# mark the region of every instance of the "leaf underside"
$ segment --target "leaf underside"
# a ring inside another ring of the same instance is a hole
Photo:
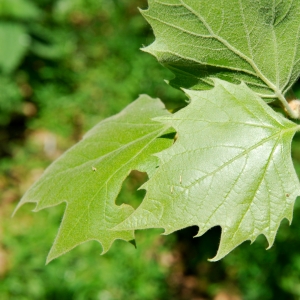
[[[166,234],[193,225],[199,226],[198,237],[214,226],[221,226],[222,230],[220,245],[217,254],[212,260],[219,260],[245,240],[254,241],[258,235],[264,234],[271,248],[278,228],[282,219],[286,218],[291,222],[294,202],[300,191],[299,182],[292,163],[290,152],[292,138],[298,126],[274,112],[268,105],[244,84],[238,85],[216,80],[214,89],[207,91],[186,91],[191,100],[189,105],[173,115],[159,118],[160,121],[176,130],[178,137],[174,145],[159,154],[160,166],[144,187],[147,191],[144,201],[132,215],[115,229],[123,229],[164,228]]]
[[[117,115],[101,122],[85,135],[84,139],[69,150],[50,166],[43,175],[26,193],[16,209],[25,203],[32,202],[37,202],[35,211],[65,202],[67,203],[63,219],[58,234],[47,259],[48,262],[86,241],[93,240],[100,242],[103,248],[103,252],[107,251],[116,239],[129,241],[134,239],[134,232],[130,230],[109,231],[114,227],[128,217],[134,211],[131,206],[124,204],[118,206],[114,203],[123,182],[132,170],[137,170],[151,174],[156,167],[158,159],[152,155],[168,147],[173,143],[173,139],[160,138],[168,129],[166,125],[150,120],[159,116],[166,116],[170,114],[159,99],[153,99],[147,96],[143,95]]]
[[[229,1],[211,0],[149,0],[149,9],[141,12],[153,28],[156,39],[154,43],[144,49],[155,56],[161,63],[172,71],[177,77],[170,82],[173,86],[199,90],[211,88],[213,84],[212,78],[219,78],[234,83],[244,82],[253,90],[267,101],[273,101],[280,95],[284,95],[298,78],[300,70],[299,32],[300,28],[300,1],[291,0],[281,1],[262,0],[258,1],[248,0],[233,0]]]

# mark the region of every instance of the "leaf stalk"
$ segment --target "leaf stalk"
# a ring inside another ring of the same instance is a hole
[[[294,119],[299,119],[300,116],[299,111],[300,104],[299,102],[299,106],[296,108],[294,110],[286,99],[280,92],[276,91],[275,92],[275,93],[278,98],[282,104],[285,110],[289,117],[293,118]]]

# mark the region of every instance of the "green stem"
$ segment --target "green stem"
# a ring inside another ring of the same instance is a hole
[[[278,98],[282,104],[286,111],[289,116],[290,117],[294,119],[299,119],[299,113],[298,113],[291,108],[288,102],[282,94],[276,90],[275,89],[275,93]]]

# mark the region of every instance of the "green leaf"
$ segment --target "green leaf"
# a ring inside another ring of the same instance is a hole
[[[249,240],[254,241],[259,234],[266,235],[270,248],[272,246],[276,233],[282,219],[286,218],[291,222],[294,202],[300,191],[299,182],[291,160],[291,141],[294,134],[299,129],[299,125],[293,123],[275,112],[260,98],[244,84],[236,85],[224,81],[216,80],[214,89],[207,91],[186,91],[192,101],[187,107],[172,115],[158,119],[177,131],[178,138],[173,146],[159,154],[160,166],[144,187],[148,191],[143,202],[131,216],[115,229],[129,229],[164,228],[166,234],[193,225],[199,226],[198,237],[214,226],[221,226],[222,230],[220,245],[217,254],[212,260],[219,260],[244,241]]]
[[[0,69],[2,69],[4,73],[8,73],[13,71],[16,68],[23,58],[27,50],[30,43],[30,38],[26,32],[26,28],[22,25],[6,22],[0,22]]]
[[[121,188],[122,183],[133,169],[150,173],[156,168],[158,159],[152,154],[163,150],[172,144],[173,139],[161,137],[167,130],[169,126],[150,120],[159,116],[166,116],[170,114],[164,107],[160,100],[143,95],[117,115],[101,122],[85,135],[84,139],[64,154],[46,170],[44,174],[31,188],[24,196],[17,208],[25,203],[32,202],[37,202],[35,211],[65,202],[67,205],[59,232],[47,260],[48,262],[78,245],[89,240],[96,240],[101,244],[105,253],[116,239],[128,241],[134,239],[133,230],[109,231],[110,228],[114,227],[130,215],[133,211],[133,207],[123,204],[117,207],[115,200]]]
[[[24,0],[0,0],[0,17],[5,18],[13,18],[21,20],[27,20],[38,19],[42,13],[34,3],[30,1]]]
[[[285,94],[299,77],[300,69],[300,53],[299,42],[300,20],[300,1],[240,0],[223,1],[217,0],[149,0],[149,9],[142,13],[153,28],[156,38],[155,42],[144,50],[154,55],[165,66],[174,72],[177,77],[171,82],[174,86],[200,90],[207,89],[213,85],[212,77],[222,79],[234,83],[245,82],[252,89],[262,97],[271,100],[278,98],[283,99]]]

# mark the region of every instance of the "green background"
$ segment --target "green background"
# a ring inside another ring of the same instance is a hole
[[[100,256],[101,246],[95,242],[87,243],[45,266],[45,260],[60,223],[64,209],[63,205],[32,214],[33,205],[26,205],[11,219],[12,213],[21,196],[51,162],[72,145],[79,141],[84,133],[101,120],[118,112],[141,94],[145,93],[162,99],[170,110],[186,104],[183,93],[168,86],[163,79],[172,79],[172,74],[161,66],[153,57],[139,50],[142,46],[151,43],[154,38],[150,27],[139,13],[137,7],[147,8],[146,0],[35,0],[0,0],[0,225],[0,299],[97,299],[104,300],[131,299],[144,300],[163,299],[186,300],[214,299],[218,300],[259,299],[300,299],[300,206],[296,200],[293,224],[289,226],[287,220],[283,221],[273,247],[266,252],[267,241],[261,236],[251,247],[247,241],[218,263],[210,263],[206,260],[216,254],[221,229],[215,227],[200,238],[192,239],[198,229],[194,227],[182,230],[169,236],[159,236],[160,230],[137,231],[137,250],[130,244],[120,241],[116,242],[107,254]],[[124,184],[116,203],[129,202],[136,207],[143,197],[143,191],[134,191],[147,178],[142,174],[133,171]],[[293,156],[296,169],[300,175],[300,139],[296,137],[293,146]],[[294,92],[300,96],[300,89],[296,86]]]

